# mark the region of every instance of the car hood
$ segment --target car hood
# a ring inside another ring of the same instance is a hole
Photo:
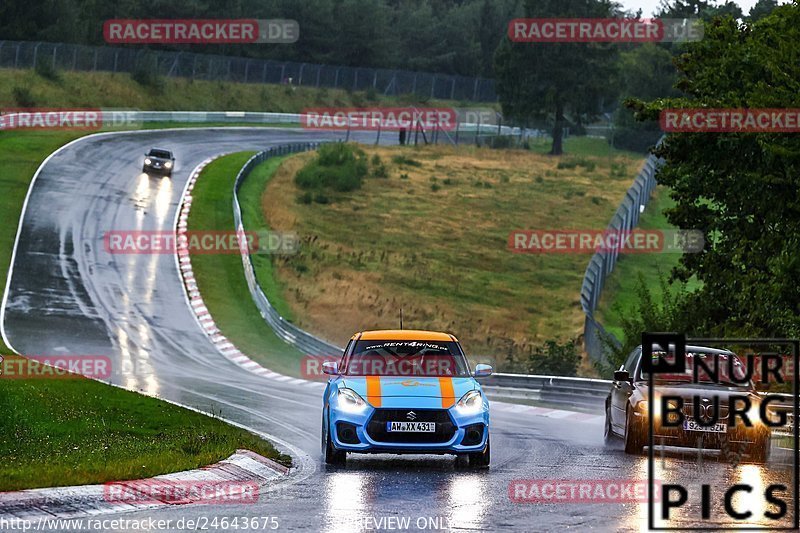
[[[404,399],[416,398],[421,401],[419,407],[430,405],[430,407],[450,407],[469,391],[477,388],[477,382],[472,377],[430,377],[344,376],[342,386],[353,389],[373,406],[381,405],[385,407],[396,404]]]
[[[654,384],[654,392],[658,395],[678,396],[686,398],[695,396],[696,395],[702,398],[718,398],[721,403],[727,403],[730,396],[734,395],[739,396],[747,395],[758,399],[757,393],[748,387],[741,387],[709,384],[705,385],[692,383],[679,384],[669,383],[663,384]],[[636,383],[643,399],[647,399],[649,392],[648,387],[648,383]]]

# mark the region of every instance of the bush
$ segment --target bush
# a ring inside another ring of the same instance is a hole
[[[562,344],[555,340],[548,340],[541,346],[536,346],[526,359],[516,361],[513,365],[514,371],[530,374],[565,376],[576,376],[580,360],[580,356],[575,340],[570,340]]]
[[[299,171],[295,177],[295,184],[302,189],[311,190],[331,189],[337,192],[349,192],[360,188],[367,173],[367,162],[363,151],[343,143],[330,143],[321,146],[316,157]]]
[[[306,192],[296,198],[299,203],[306,204],[311,204],[313,200],[313,196],[311,192]]]
[[[41,60],[36,62],[35,70],[36,74],[43,78],[53,82],[60,83],[62,80],[61,72],[59,71],[53,66],[52,61],[46,60]]]
[[[365,98],[370,101],[374,101],[373,102],[378,100],[378,94],[375,88],[374,87],[370,87],[366,90],[365,94]]]
[[[508,149],[514,147],[514,138],[511,136],[496,136],[491,139],[490,147],[497,149]]]
[[[29,88],[27,87],[14,86],[12,90],[12,94],[15,101],[18,106],[25,108],[32,107],[36,107],[36,102]]]
[[[392,158],[392,160],[395,164],[402,165],[418,167],[422,166],[422,163],[416,160],[407,157],[403,155],[397,155]]]
[[[157,65],[154,61],[140,61],[136,66],[131,74],[132,79],[137,83],[143,87],[152,89],[159,92],[163,90],[165,85],[164,79],[158,74]]]
[[[434,192],[436,192],[440,190],[442,188],[436,183],[432,183],[431,186],[431,190]]]

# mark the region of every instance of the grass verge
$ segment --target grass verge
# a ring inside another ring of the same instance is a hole
[[[166,77],[154,79],[151,85],[137,84],[128,73],[59,71],[54,78],[45,78],[31,69],[0,69],[0,106],[12,108],[27,107],[74,107],[190,111],[265,111],[295,113],[309,107],[362,107],[380,105],[421,105],[420,99],[414,95],[388,96],[377,94],[371,97],[364,92],[322,88],[196,80]],[[431,100],[423,104],[432,106],[455,105],[455,102]]]
[[[613,273],[607,278],[595,316],[607,330],[619,338],[623,336],[620,314],[632,312],[637,308],[638,300],[636,288],[641,276],[646,286],[658,299],[659,293],[660,275],[669,276],[672,268],[678,265],[681,255],[676,253],[656,253],[654,254],[621,254]],[[646,230],[660,230],[675,229],[667,220],[663,212],[674,205],[666,189],[659,187],[639,221],[639,228]],[[693,277],[686,286],[689,291],[695,290],[701,284]]]
[[[257,436],[219,420],[153,398],[73,375],[66,379],[3,379],[0,388],[0,423],[4,437],[0,442],[0,451],[3,461],[0,491],[17,490],[30,488],[101,483],[116,480],[137,479],[204,466],[226,458],[238,448],[249,449],[286,465],[291,463],[290,457],[280,454],[271,444]],[[12,364],[21,357],[6,358],[4,365]]]
[[[244,353],[277,372],[297,376],[301,374],[301,359],[303,355],[276,336],[261,316],[248,290],[240,256],[236,254],[198,254],[192,256],[192,267],[203,299],[221,332],[227,337]],[[234,227],[232,206],[234,178],[253,152],[242,152],[221,157],[205,167],[193,190],[193,201],[187,227],[191,231],[232,231]],[[251,232],[254,228],[248,227],[254,215],[253,202],[258,202],[259,195],[252,196],[248,191],[263,185],[279,162],[269,161],[259,166],[246,184],[242,195],[246,227]],[[268,260],[265,256],[256,256],[259,279],[282,314],[287,311],[279,299],[273,297],[282,290],[282,286],[270,284]]]

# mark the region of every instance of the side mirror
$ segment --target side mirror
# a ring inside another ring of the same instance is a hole
[[[630,376],[628,371],[624,370],[618,370],[614,372],[614,381],[621,382],[629,382],[630,380]]]
[[[327,361],[323,363],[322,368],[323,373],[329,375],[339,375],[338,362]]]
[[[486,377],[490,376],[493,372],[492,366],[485,364],[477,364],[475,368],[474,377]]]

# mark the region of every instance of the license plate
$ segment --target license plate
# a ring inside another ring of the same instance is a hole
[[[711,432],[718,433],[723,433],[727,432],[727,425],[724,423],[717,423],[712,426],[702,426],[697,423],[694,419],[685,419],[683,423],[683,429],[689,431]]]
[[[387,426],[387,432],[435,432],[435,422],[393,422],[386,422]]]

